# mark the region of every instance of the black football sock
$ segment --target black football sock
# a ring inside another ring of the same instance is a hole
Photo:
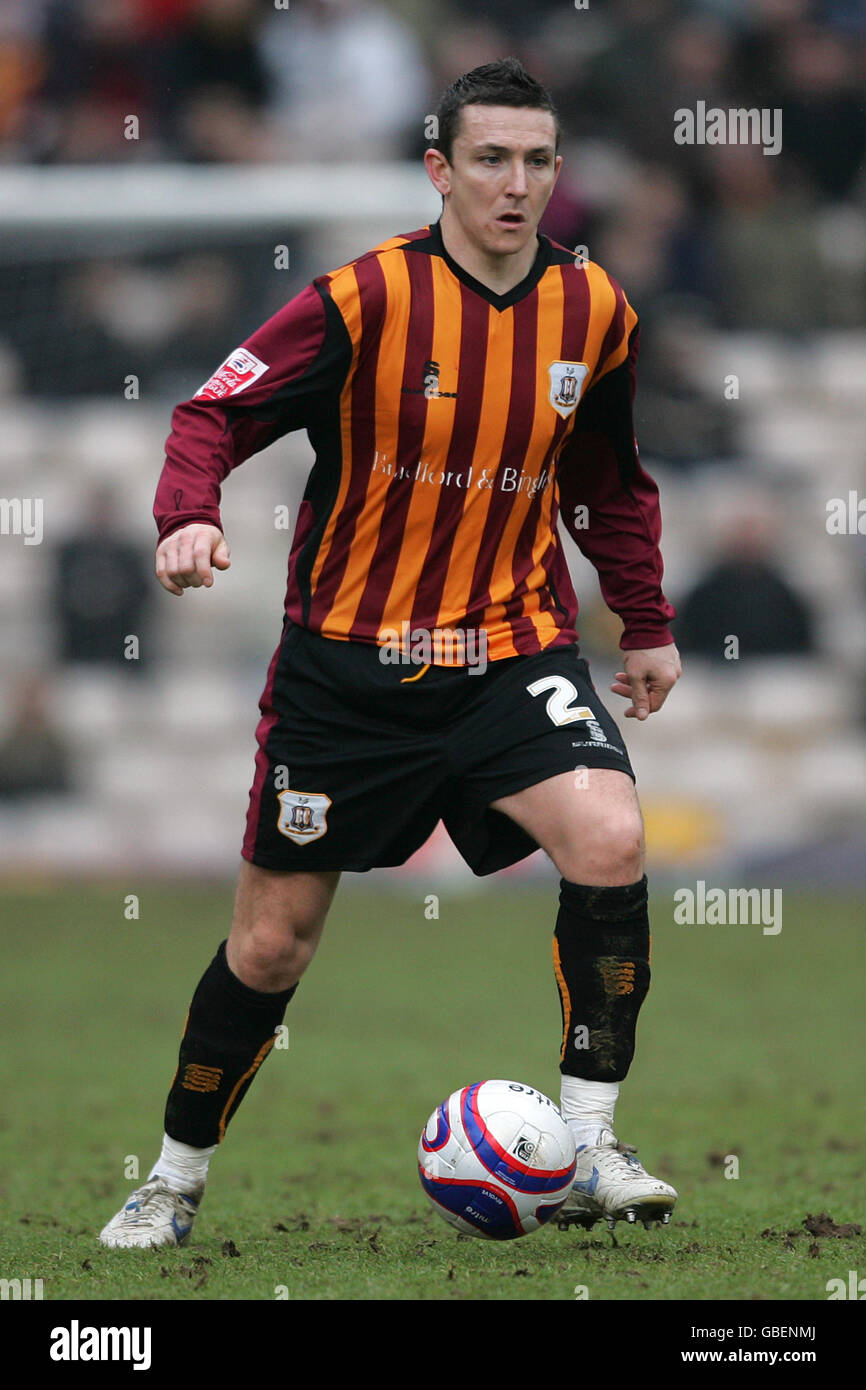
[[[618,1082],[626,1076],[634,1054],[636,1020],[650,983],[650,938],[646,875],[637,884],[609,887],[581,886],[561,879],[560,904],[553,941],[554,964],[562,1011],[563,1029],[560,1070],[563,1074],[600,1082]]]
[[[233,974],[227,964],[224,941],[199,983],[191,1003],[180,1048],[178,1066],[166,1104],[165,1131],[173,1139],[201,1148],[221,1143],[228,1125],[260,1066],[276,1041],[276,1033],[297,985],[277,993],[262,993],[247,986]]]

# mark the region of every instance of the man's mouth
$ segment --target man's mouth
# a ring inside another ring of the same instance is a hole
[[[516,212],[507,212],[500,215],[496,220],[507,225],[519,226],[524,224],[526,219],[523,214]]]

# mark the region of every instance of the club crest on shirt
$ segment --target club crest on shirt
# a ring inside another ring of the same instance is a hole
[[[326,814],[332,803],[331,799],[324,794],[302,793],[290,790],[277,793],[281,808],[277,826],[279,831],[295,843],[300,845],[323,836],[328,830]]]
[[[570,416],[579,402],[583,383],[589,369],[585,363],[562,361],[554,361],[548,368],[550,380],[549,402],[564,419]]]

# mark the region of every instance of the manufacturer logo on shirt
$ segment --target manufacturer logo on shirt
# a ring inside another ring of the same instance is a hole
[[[401,390],[403,394],[414,394],[423,395],[428,399],[443,397],[456,398],[457,392],[444,391],[440,389],[439,381],[440,373],[440,366],[435,360],[427,360],[424,365],[423,386],[415,388],[403,386]]]
[[[247,349],[241,347],[232,353],[208,381],[202,385],[196,393],[195,399],[217,400],[240,393],[266,372],[270,368]]]
[[[583,383],[588,372],[588,366],[582,363],[563,361],[554,361],[548,368],[550,380],[549,402],[561,417],[568,418],[579,403]]]

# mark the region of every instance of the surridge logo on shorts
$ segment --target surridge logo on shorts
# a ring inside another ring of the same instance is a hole
[[[548,368],[550,379],[549,402],[563,418],[567,418],[574,410],[579,402],[583,383],[589,370],[587,364],[567,361],[554,361]]]
[[[196,393],[194,399],[215,400],[238,394],[269,370],[268,364],[264,363],[246,348],[238,348],[229,356],[208,381],[203,384]]]
[[[332,804],[331,799],[324,794],[308,793],[286,790],[277,794],[281,807],[276,829],[295,843],[300,845],[321,837],[327,832],[327,812]]]

